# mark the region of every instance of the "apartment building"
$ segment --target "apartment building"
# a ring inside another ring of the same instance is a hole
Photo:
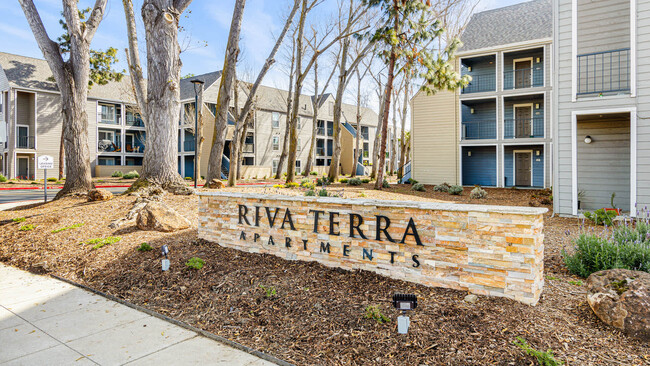
[[[470,75],[472,80],[466,87],[454,92],[442,91],[430,96],[420,91],[411,101],[412,110],[413,158],[411,171],[414,179],[429,184],[447,183],[499,187],[550,187],[552,180],[551,152],[552,148],[552,0],[534,0],[529,2],[474,14],[461,37],[463,45],[456,56],[455,67],[464,75]]]
[[[554,5],[554,57],[556,73],[553,81],[555,92],[554,101],[557,126],[554,130],[554,211],[562,215],[577,215],[582,211],[609,207],[614,206],[631,215],[636,215],[635,204],[642,208],[650,203],[650,128],[650,84],[644,83],[650,75],[650,50],[647,46],[650,35],[650,1],[644,0],[555,0]]]
[[[55,156],[55,170],[58,170],[62,120],[60,98],[56,85],[51,79],[51,72],[45,60],[32,58],[0,52],[0,172],[9,178],[42,179],[43,172],[35,168],[36,158],[41,155]],[[129,79],[125,77],[121,82],[90,87],[87,105],[90,156],[93,176],[108,176],[114,171],[140,170],[147,145],[145,126],[137,111]],[[287,91],[263,86],[259,90],[254,118],[249,126],[242,158],[244,176],[261,178],[272,174],[277,167],[285,126]],[[203,146],[200,174],[206,175],[210,145],[214,132],[214,116],[221,73],[213,72],[181,80],[181,97],[182,107],[178,127],[178,170],[183,177],[193,177],[195,147],[194,134],[194,86],[189,80],[198,79],[204,81],[204,104],[201,109],[204,117],[203,135],[206,142]],[[333,98],[329,95],[320,107],[315,156],[309,157],[313,110],[310,96],[303,95],[300,99],[299,148],[296,168],[300,171],[309,158],[314,159],[315,169],[324,172],[329,166],[332,154]],[[344,105],[343,110],[342,160],[341,167],[344,174],[349,174],[353,169],[364,170],[363,165],[353,163],[356,116],[356,106]],[[361,141],[362,149],[360,162],[368,164],[372,152],[377,116],[371,109],[362,108]],[[230,141],[233,135],[234,119],[230,114],[223,171],[227,175]]]

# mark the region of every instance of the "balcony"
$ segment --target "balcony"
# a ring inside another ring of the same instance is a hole
[[[505,119],[504,124],[504,139],[523,138],[544,138],[544,117],[536,117],[538,118],[520,119]]]
[[[577,55],[578,76],[577,81],[577,95],[580,96],[630,93],[630,48],[614,50]]]
[[[478,120],[476,121],[472,121],[462,122],[462,140],[494,139],[496,139],[496,120]]]
[[[504,71],[504,90],[519,89],[544,86],[544,72],[542,67],[537,67],[533,68]]]
[[[17,148],[26,149],[34,149],[35,147],[35,137],[33,136],[18,136],[17,141]]]
[[[486,73],[484,74],[470,74],[472,78],[469,84],[462,89],[462,94],[496,91],[496,77],[494,73]]]

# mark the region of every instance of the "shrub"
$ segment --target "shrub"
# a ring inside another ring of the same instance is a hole
[[[282,184],[277,184],[273,185],[273,188],[284,188],[284,185]]]
[[[105,238],[100,238],[92,239],[87,241],[86,244],[91,245],[93,245],[91,249],[98,249],[106,245],[108,245],[116,243],[122,239],[119,237],[107,237]]]
[[[390,185],[387,180],[383,180],[382,185],[383,188],[390,188]]]
[[[4,175],[0,174],[0,182],[4,182],[3,183],[7,181],[7,179]]]
[[[184,177],[184,179],[189,181],[193,180],[193,177],[189,176],[185,176],[187,177]]]
[[[205,265],[205,261],[200,258],[196,257],[192,257],[187,261],[185,265],[189,268],[200,270]]]
[[[361,182],[365,184],[370,183],[371,180],[368,178],[364,178],[360,180],[362,181]]]
[[[412,185],[411,190],[422,192],[425,192],[426,190],[426,189],[423,184],[419,183],[416,183]]]
[[[267,287],[263,285],[259,285],[259,289],[260,288],[265,291],[265,295],[267,298],[271,298],[275,297],[277,293],[276,289],[272,286]]]
[[[144,252],[147,251],[151,251],[153,249],[148,243],[144,242],[143,243],[142,242],[138,248],[138,251]]]
[[[39,182],[35,181],[33,181],[29,184],[36,185],[34,184],[39,184]]]
[[[412,185],[418,183],[418,181],[414,179],[410,178],[407,181],[407,183],[412,184]]]
[[[614,211],[607,211],[601,208],[592,212],[585,212],[583,216],[597,225],[604,225],[613,226],[613,220],[618,214]]]
[[[347,181],[348,185],[353,186],[358,186],[362,184],[362,180],[358,178],[352,178]]]
[[[458,185],[451,185],[448,191],[449,194],[454,195],[461,195],[463,191],[463,187]]]
[[[137,171],[130,171],[122,176],[123,179],[133,179],[141,177]]]
[[[376,305],[368,305],[365,310],[365,315],[363,316],[367,319],[371,319],[381,324],[388,322],[390,322],[390,318],[387,317],[383,314],[382,314],[378,306]]]
[[[530,346],[524,338],[518,336],[513,343],[514,344],[523,350],[529,355],[535,357],[539,365],[544,366],[558,366],[563,365],[563,362],[556,360],[551,350],[545,352],[536,350]]]
[[[345,184],[346,182],[347,184],[349,180],[348,179],[348,178],[343,178],[339,180],[339,182]]]
[[[27,220],[26,219],[25,217],[19,217],[17,218],[13,218],[12,221],[17,223],[21,223]]]
[[[310,189],[305,192],[305,196],[315,196],[316,194],[314,190],[312,189]]]
[[[289,182],[284,185],[286,189],[287,188],[294,188],[299,186],[299,183],[295,182]]]
[[[322,197],[326,197],[330,196],[329,192],[326,189],[322,189],[318,191],[318,196]]]
[[[487,193],[484,189],[479,186],[476,186],[470,193],[470,198],[473,199],[482,199],[487,198]]]
[[[650,226],[642,222],[638,222],[635,227],[620,226],[613,229],[612,235],[606,238],[591,234],[582,234],[577,238],[573,240],[574,249],[570,255],[566,250],[562,250],[563,259],[569,271],[581,277],[587,277],[592,273],[602,270],[618,268],[650,272]]]
[[[433,189],[436,192],[448,192],[450,186],[447,182],[438,185],[435,185]]]
[[[317,179],[316,184],[318,186],[328,185],[331,183],[329,179],[329,177],[325,176],[322,177]]]
[[[97,183],[103,183],[106,181],[102,180],[97,180]]]
[[[50,231],[53,233],[57,233],[63,231],[80,227],[84,225],[84,223],[76,223],[78,224],[69,225],[71,226],[64,227]]]
[[[317,171],[314,171],[310,172],[310,176],[311,175],[315,176],[319,174],[318,173]]]
[[[302,179],[300,183],[300,187],[305,188],[309,188],[313,187],[313,182],[312,184],[311,180],[304,178],[306,179]]]
[[[112,177],[122,177],[123,175],[124,174],[120,171],[114,171],[111,176]]]
[[[55,177],[50,177],[46,179],[48,180],[46,181],[51,182],[56,182],[58,179]]]
[[[35,228],[36,227],[32,224],[28,224],[20,226],[19,230],[22,231],[29,231]]]

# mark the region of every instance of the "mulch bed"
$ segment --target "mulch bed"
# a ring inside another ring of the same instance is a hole
[[[197,239],[195,228],[172,234],[145,232],[129,227],[114,231],[106,227],[110,221],[125,214],[134,198],[121,196],[107,202],[88,203],[81,199],[66,199],[25,209],[0,213],[0,262],[42,273],[53,273],[137,304],[296,364],[477,365],[531,365],[535,360],[511,343],[520,335],[538,350],[552,349],[557,358],[571,365],[650,364],[650,347],[625,335],[599,321],[586,303],[584,288],[567,281],[580,279],[569,274],[563,265],[560,250],[570,242],[565,230],[578,231],[578,220],[547,216],[545,232],[545,268],[547,279],[541,301],[534,307],[501,298],[483,297],[474,305],[463,302],[465,292],[423,286],[387,278],[365,271],[345,271],[312,263],[287,261],[270,255],[244,253]],[[418,294],[419,307],[411,313],[411,327],[408,335],[398,335],[396,329],[397,311],[392,308],[391,297],[396,291]],[[428,200],[455,197],[410,191],[408,186],[392,188],[384,193],[332,186],[346,197],[373,197],[378,194],[385,198]],[[520,190],[488,190],[490,198],[480,202],[527,205],[531,192]],[[166,197],[165,201],[195,223],[197,218],[196,197]],[[122,238],[116,243],[94,251],[81,242],[110,235]],[[383,324],[364,317],[367,305],[376,305],[393,321]],[[161,273],[159,247],[165,243],[170,247],[171,271]],[[297,190],[252,187],[245,190],[269,193],[302,194]],[[207,260],[202,270],[187,269],[185,262],[194,256]],[[84,226],[52,234],[52,230],[84,221]],[[137,247],[147,241],[155,250],[139,253]],[[23,224],[32,224],[37,227],[29,232],[17,230]],[[10,218],[25,217],[25,223],[14,223]],[[275,289],[276,294],[269,296],[262,287]]]

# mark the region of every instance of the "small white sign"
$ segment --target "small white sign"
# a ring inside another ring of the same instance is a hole
[[[37,158],[37,169],[54,169],[54,161],[53,157],[46,155],[42,155]]]

